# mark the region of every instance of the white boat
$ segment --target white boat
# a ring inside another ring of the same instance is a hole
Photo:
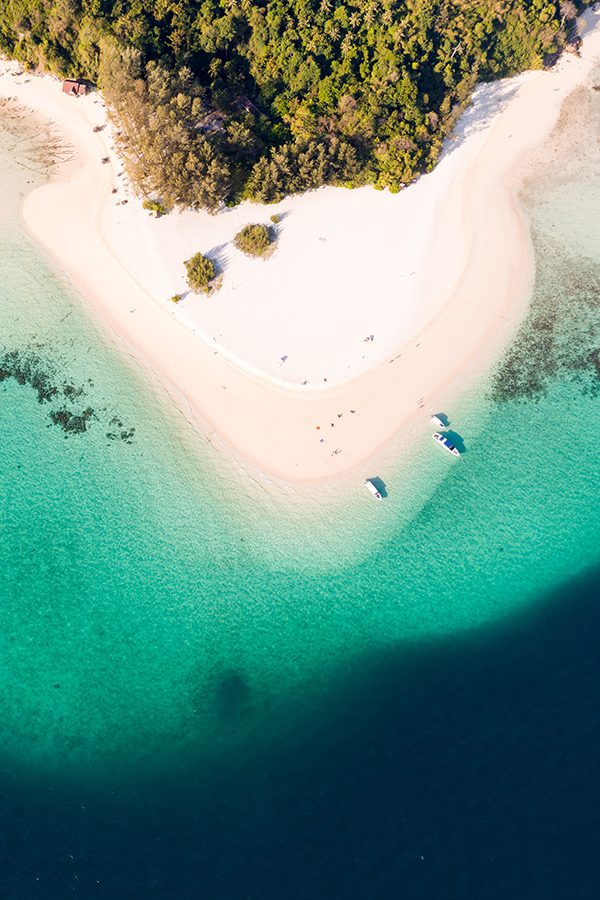
[[[371,479],[365,479],[364,484],[367,488],[373,497],[378,500],[382,500],[383,498],[380,492],[375,485]]]
[[[435,425],[440,428],[444,428],[444,429],[448,427],[447,423],[437,414],[433,414],[431,417],[431,423]]]
[[[459,457],[460,453],[458,449],[451,443],[447,437],[443,435],[438,432],[434,432],[432,436],[435,441],[454,456]]]

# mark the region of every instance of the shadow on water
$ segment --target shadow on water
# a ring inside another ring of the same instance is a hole
[[[467,453],[468,451],[466,446],[464,440],[460,434],[450,429],[443,432],[445,437],[458,449],[460,454],[463,455]]]
[[[372,483],[379,492],[384,499],[388,497],[388,493],[386,484],[382,478],[378,476],[369,476],[368,480]]]
[[[325,715],[308,723],[294,741],[273,740],[268,756],[223,759],[214,778],[202,780],[201,760],[190,760],[187,770],[147,785],[138,793],[30,787],[13,782],[5,770],[2,788],[2,887],[10,898],[56,897],[165,898],[380,898],[554,898],[596,899],[600,874],[600,606],[597,601],[599,569],[572,583],[508,624],[435,644],[402,646],[364,661],[360,674],[333,688]],[[230,670],[215,685],[218,703],[226,717],[247,702],[244,674]]]
[[[446,429],[449,427],[450,423],[449,417],[445,413],[439,412],[433,414],[431,418],[432,420],[432,424],[439,425],[437,426]],[[438,423],[433,421],[434,418],[440,421]]]

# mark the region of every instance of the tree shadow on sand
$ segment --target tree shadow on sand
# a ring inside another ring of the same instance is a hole
[[[210,249],[205,255],[213,264],[215,268],[215,274],[217,278],[224,273],[230,261],[230,243],[223,243]]]

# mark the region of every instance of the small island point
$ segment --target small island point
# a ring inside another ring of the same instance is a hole
[[[362,188],[323,187],[267,205],[245,202],[215,213],[179,209],[153,216],[128,183],[101,93],[91,90],[76,96],[62,91],[59,79],[27,73],[15,62],[0,63],[0,97],[21,107],[23,115],[48,124],[73,151],[73,159],[59,167],[51,181],[26,195],[23,211],[30,232],[71,279],[97,317],[166,388],[187,417],[209,435],[217,434],[239,462],[288,482],[314,482],[354,474],[437,408],[447,406],[446,398],[488,367],[522,320],[534,276],[528,224],[517,196],[528,158],[554,128],[566,97],[587,79],[600,50],[600,15],[591,9],[579,21],[583,45],[578,54],[564,54],[554,66],[480,86],[447,141],[435,169],[398,193]],[[272,222],[277,240],[266,260],[236,248],[235,238],[247,225]],[[184,262],[199,253],[212,263],[221,280],[219,290],[203,294],[189,289]]]

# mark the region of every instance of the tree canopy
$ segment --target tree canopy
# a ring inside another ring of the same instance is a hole
[[[554,0],[5,0],[0,9],[0,50],[30,66],[44,66],[59,75],[88,78],[102,87],[118,127],[131,174],[142,194],[158,196],[163,203],[211,209],[246,198],[273,202],[292,192],[327,184],[354,186],[367,183],[396,190],[434,165],[442,144],[478,82],[543,65],[545,58],[561,49],[576,12],[588,1]]]
[[[214,284],[217,273],[214,263],[208,258],[199,252],[184,262],[186,270],[188,286],[195,292],[209,293]]]
[[[272,252],[276,238],[275,231],[272,227],[262,224],[248,224],[241,229],[235,236],[234,241],[234,245],[242,252],[247,255],[255,257],[266,257]]]

